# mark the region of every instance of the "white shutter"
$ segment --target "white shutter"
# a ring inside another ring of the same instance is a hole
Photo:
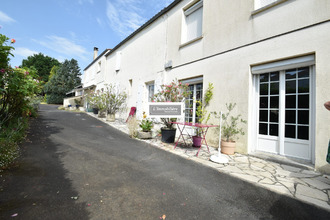
[[[203,8],[199,8],[199,9],[192,13],[186,17],[187,31],[187,41],[189,41],[201,36],[202,34],[202,24]]]
[[[116,53],[116,65],[115,70],[118,71],[120,70],[121,66],[121,51],[120,51]]]
[[[199,37],[202,35],[202,28],[203,8],[203,1],[199,1],[199,2],[195,4],[189,8],[184,11],[185,18],[186,22],[186,31],[187,29],[186,37],[186,41],[189,41]]]
[[[255,0],[255,10],[259,9],[260,8],[264,7],[272,3],[278,1],[276,0]]]
[[[252,74],[258,74],[276,71],[286,70],[287,69],[296,68],[313,65],[315,64],[315,55],[309,55],[307,56],[299,57],[285,60],[269,63],[259,65],[251,67]]]

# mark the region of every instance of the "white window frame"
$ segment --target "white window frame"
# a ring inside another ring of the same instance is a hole
[[[310,142],[311,148],[311,162],[315,164],[315,65],[315,55],[307,55],[305,56],[297,57],[269,63],[253,66],[251,68],[251,72],[253,76],[253,87],[254,87],[252,96],[253,98],[253,103],[251,107],[253,114],[250,116],[254,119],[251,125],[252,130],[256,131],[251,138],[252,142],[251,149],[249,149],[249,152],[253,152],[257,150],[259,130],[258,122],[259,120],[259,111],[255,111],[255,106],[259,106],[259,75],[263,73],[277,71],[282,72],[286,70],[310,66],[310,93],[310,121],[309,126],[310,138],[308,142]],[[279,135],[283,138],[280,140],[276,137],[267,137],[271,139],[279,140],[281,146],[284,146],[284,141],[288,142],[290,139],[285,137],[284,130],[279,130]],[[279,123],[285,125],[285,119],[283,115],[279,115]],[[280,108],[284,108],[285,104],[285,100],[283,98],[280,102]],[[285,75],[282,73],[280,81],[283,84],[285,83]],[[280,147],[279,151],[278,151],[280,155],[284,155],[283,148],[284,147]],[[300,140],[296,139],[295,142],[299,141],[303,142],[307,142],[306,140]],[[285,97],[283,94],[280,96]],[[281,92],[284,93],[283,89]],[[284,87],[284,85],[279,86]]]
[[[155,93],[155,85],[154,81],[152,82],[146,83],[147,94],[147,98],[148,102],[152,102],[152,99]]]
[[[192,121],[194,123],[196,123],[196,101],[195,103],[196,99],[196,85],[201,83],[202,85],[203,83],[203,77],[199,77],[195,78],[186,80],[182,80],[181,83],[185,84],[188,83],[190,85],[194,85],[194,88],[193,93],[194,91],[193,98],[194,100],[193,105],[192,111],[193,110],[192,116],[193,114]],[[203,99],[203,94],[204,88],[202,91],[202,97]],[[186,118],[183,119],[186,120]]]
[[[99,73],[101,71],[102,63],[100,60],[97,65],[97,73]]]
[[[203,0],[199,0],[201,1],[195,1],[183,9],[183,15],[182,30],[181,43],[183,44],[188,42],[193,41],[202,37],[203,30]],[[191,16],[196,12],[199,10],[202,10],[201,13],[201,18],[200,25],[197,25],[196,29],[196,33],[195,36],[189,36],[189,32],[188,23],[187,24],[190,15]]]
[[[120,51],[119,50],[116,54],[116,62],[115,71],[117,71],[118,72],[121,68],[121,60],[122,52]]]
[[[288,0],[254,0],[254,8],[255,12],[264,11],[262,10],[267,9],[277,5],[286,1]]]

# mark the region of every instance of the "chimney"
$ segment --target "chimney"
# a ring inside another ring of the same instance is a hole
[[[93,60],[95,60],[97,58],[98,54],[98,48],[96,47],[94,47],[94,56]]]

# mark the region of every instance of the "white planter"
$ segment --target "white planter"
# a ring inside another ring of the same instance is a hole
[[[151,139],[152,137],[152,132],[150,131],[151,132],[147,132],[139,131],[137,137],[140,139]]]
[[[115,121],[115,114],[107,114],[106,119],[106,121],[113,122]]]

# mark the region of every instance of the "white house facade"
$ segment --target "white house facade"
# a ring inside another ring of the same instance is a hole
[[[84,87],[95,85],[97,89],[102,87],[107,83],[115,83],[128,92],[128,106],[137,106],[137,114],[141,116],[153,94],[157,92],[159,85],[169,83],[175,79],[189,84],[193,95],[190,99],[201,99],[203,93],[207,88],[208,83],[214,83],[214,96],[208,108],[209,111],[225,111],[225,103],[238,103],[235,112],[248,121],[245,127],[246,135],[239,137],[237,151],[243,153],[263,153],[298,159],[315,165],[316,170],[330,174],[330,165],[325,161],[330,133],[330,112],[323,107],[323,103],[329,100],[330,42],[330,2],[326,0],[248,0],[244,1],[206,0],[176,0],[113,49],[106,52],[100,57],[102,75],[91,71],[98,62],[94,60],[84,73]],[[195,106],[192,106],[185,118],[189,121],[195,121]],[[217,136],[209,131],[208,142],[216,145]],[[214,118],[212,123],[218,123]]]

